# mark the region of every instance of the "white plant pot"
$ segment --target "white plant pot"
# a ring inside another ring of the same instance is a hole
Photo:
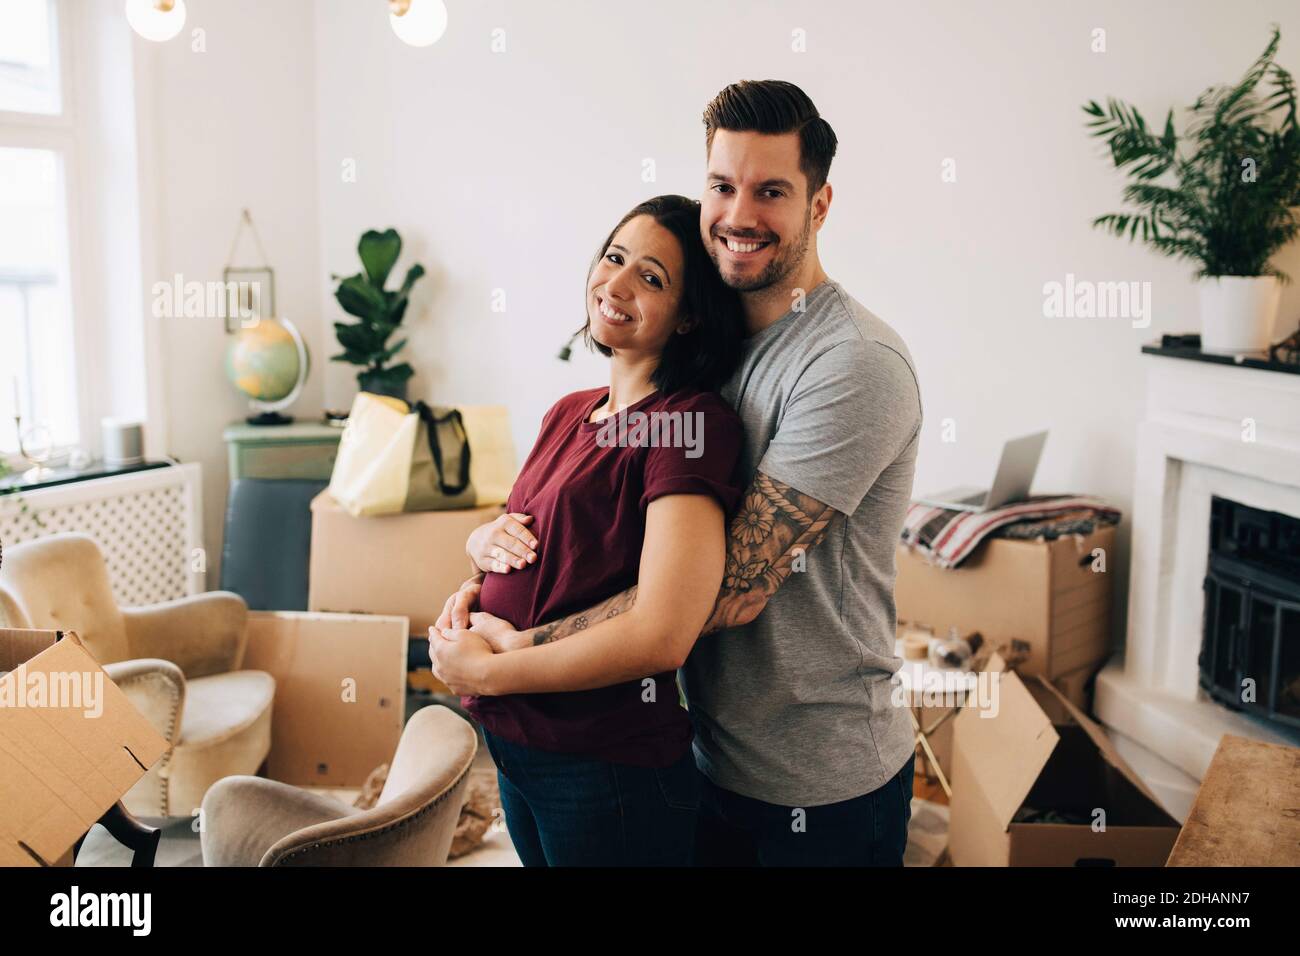
[[[1266,351],[1274,340],[1274,329],[1280,301],[1281,284],[1275,276],[1248,277],[1222,276],[1201,279],[1199,286],[1202,351],[1210,353],[1236,355]]]

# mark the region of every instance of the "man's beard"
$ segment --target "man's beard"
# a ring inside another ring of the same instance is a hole
[[[721,277],[726,285],[738,292],[745,293],[760,291],[781,282],[802,263],[807,250],[811,228],[811,206],[809,206],[801,232],[793,246],[787,246],[784,254],[780,253],[754,278],[741,278],[729,276],[720,263],[718,252],[711,242],[708,246],[708,250]]]

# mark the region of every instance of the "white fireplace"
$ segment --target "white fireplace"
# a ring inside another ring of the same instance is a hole
[[[1137,433],[1135,494],[1132,509],[1132,548],[1126,648],[1098,675],[1094,705],[1097,716],[1131,751],[1145,749],[1161,759],[1147,762],[1151,768],[1178,768],[1150,784],[1176,817],[1189,801],[1224,732],[1300,747],[1300,732],[1236,712],[1210,699],[1198,686],[1212,495],[1255,508],[1300,517],[1300,375],[1147,354],[1147,409]],[[1130,760],[1143,775],[1142,761],[1129,754]]]

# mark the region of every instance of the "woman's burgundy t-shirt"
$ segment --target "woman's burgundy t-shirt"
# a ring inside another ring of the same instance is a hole
[[[740,494],[735,472],[743,437],[742,425],[732,408],[715,393],[680,390],[666,396],[657,391],[612,417],[592,423],[585,420],[609,393],[607,388],[579,391],[563,398],[545,415],[537,441],[512,488],[507,510],[534,516],[530,529],[539,541],[537,562],[506,574],[487,573],[480,595],[480,607],[523,630],[581,611],[636,584],[648,504],[658,497],[673,494],[713,495],[729,514]],[[692,727],[680,703],[673,671],[655,675],[653,702],[639,680],[588,691],[462,698],[465,706],[487,730],[510,741],[543,750],[579,754],[624,764],[659,767],[677,762],[689,747]],[[637,413],[692,413],[698,452],[687,447],[650,447],[632,431]],[[622,446],[611,442],[612,424],[627,415],[628,435]]]

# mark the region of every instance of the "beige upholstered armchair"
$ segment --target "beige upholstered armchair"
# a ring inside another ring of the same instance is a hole
[[[256,773],[270,751],[274,679],[266,672],[240,670],[246,642],[247,607],[241,598],[229,592],[212,592],[140,608],[119,608],[113,598],[107,568],[96,543],[84,534],[55,534],[5,550],[0,568],[0,625],[75,630],[88,649],[122,691],[173,747],[122,799],[128,810],[138,816],[189,816],[200,807],[204,794],[215,781],[230,774]]]
[[[359,810],[325,794],[303,790],[278,781],[248,776],[223,778],[209,790],[203,802],[201,841],[204,866],[440,866],[446,863],[459,816],[466,799],[470,771],[477,749],[477,735],[470,724],[445,706],[429,705],[415,712],[406,725],[379,800],[370,810]]]

